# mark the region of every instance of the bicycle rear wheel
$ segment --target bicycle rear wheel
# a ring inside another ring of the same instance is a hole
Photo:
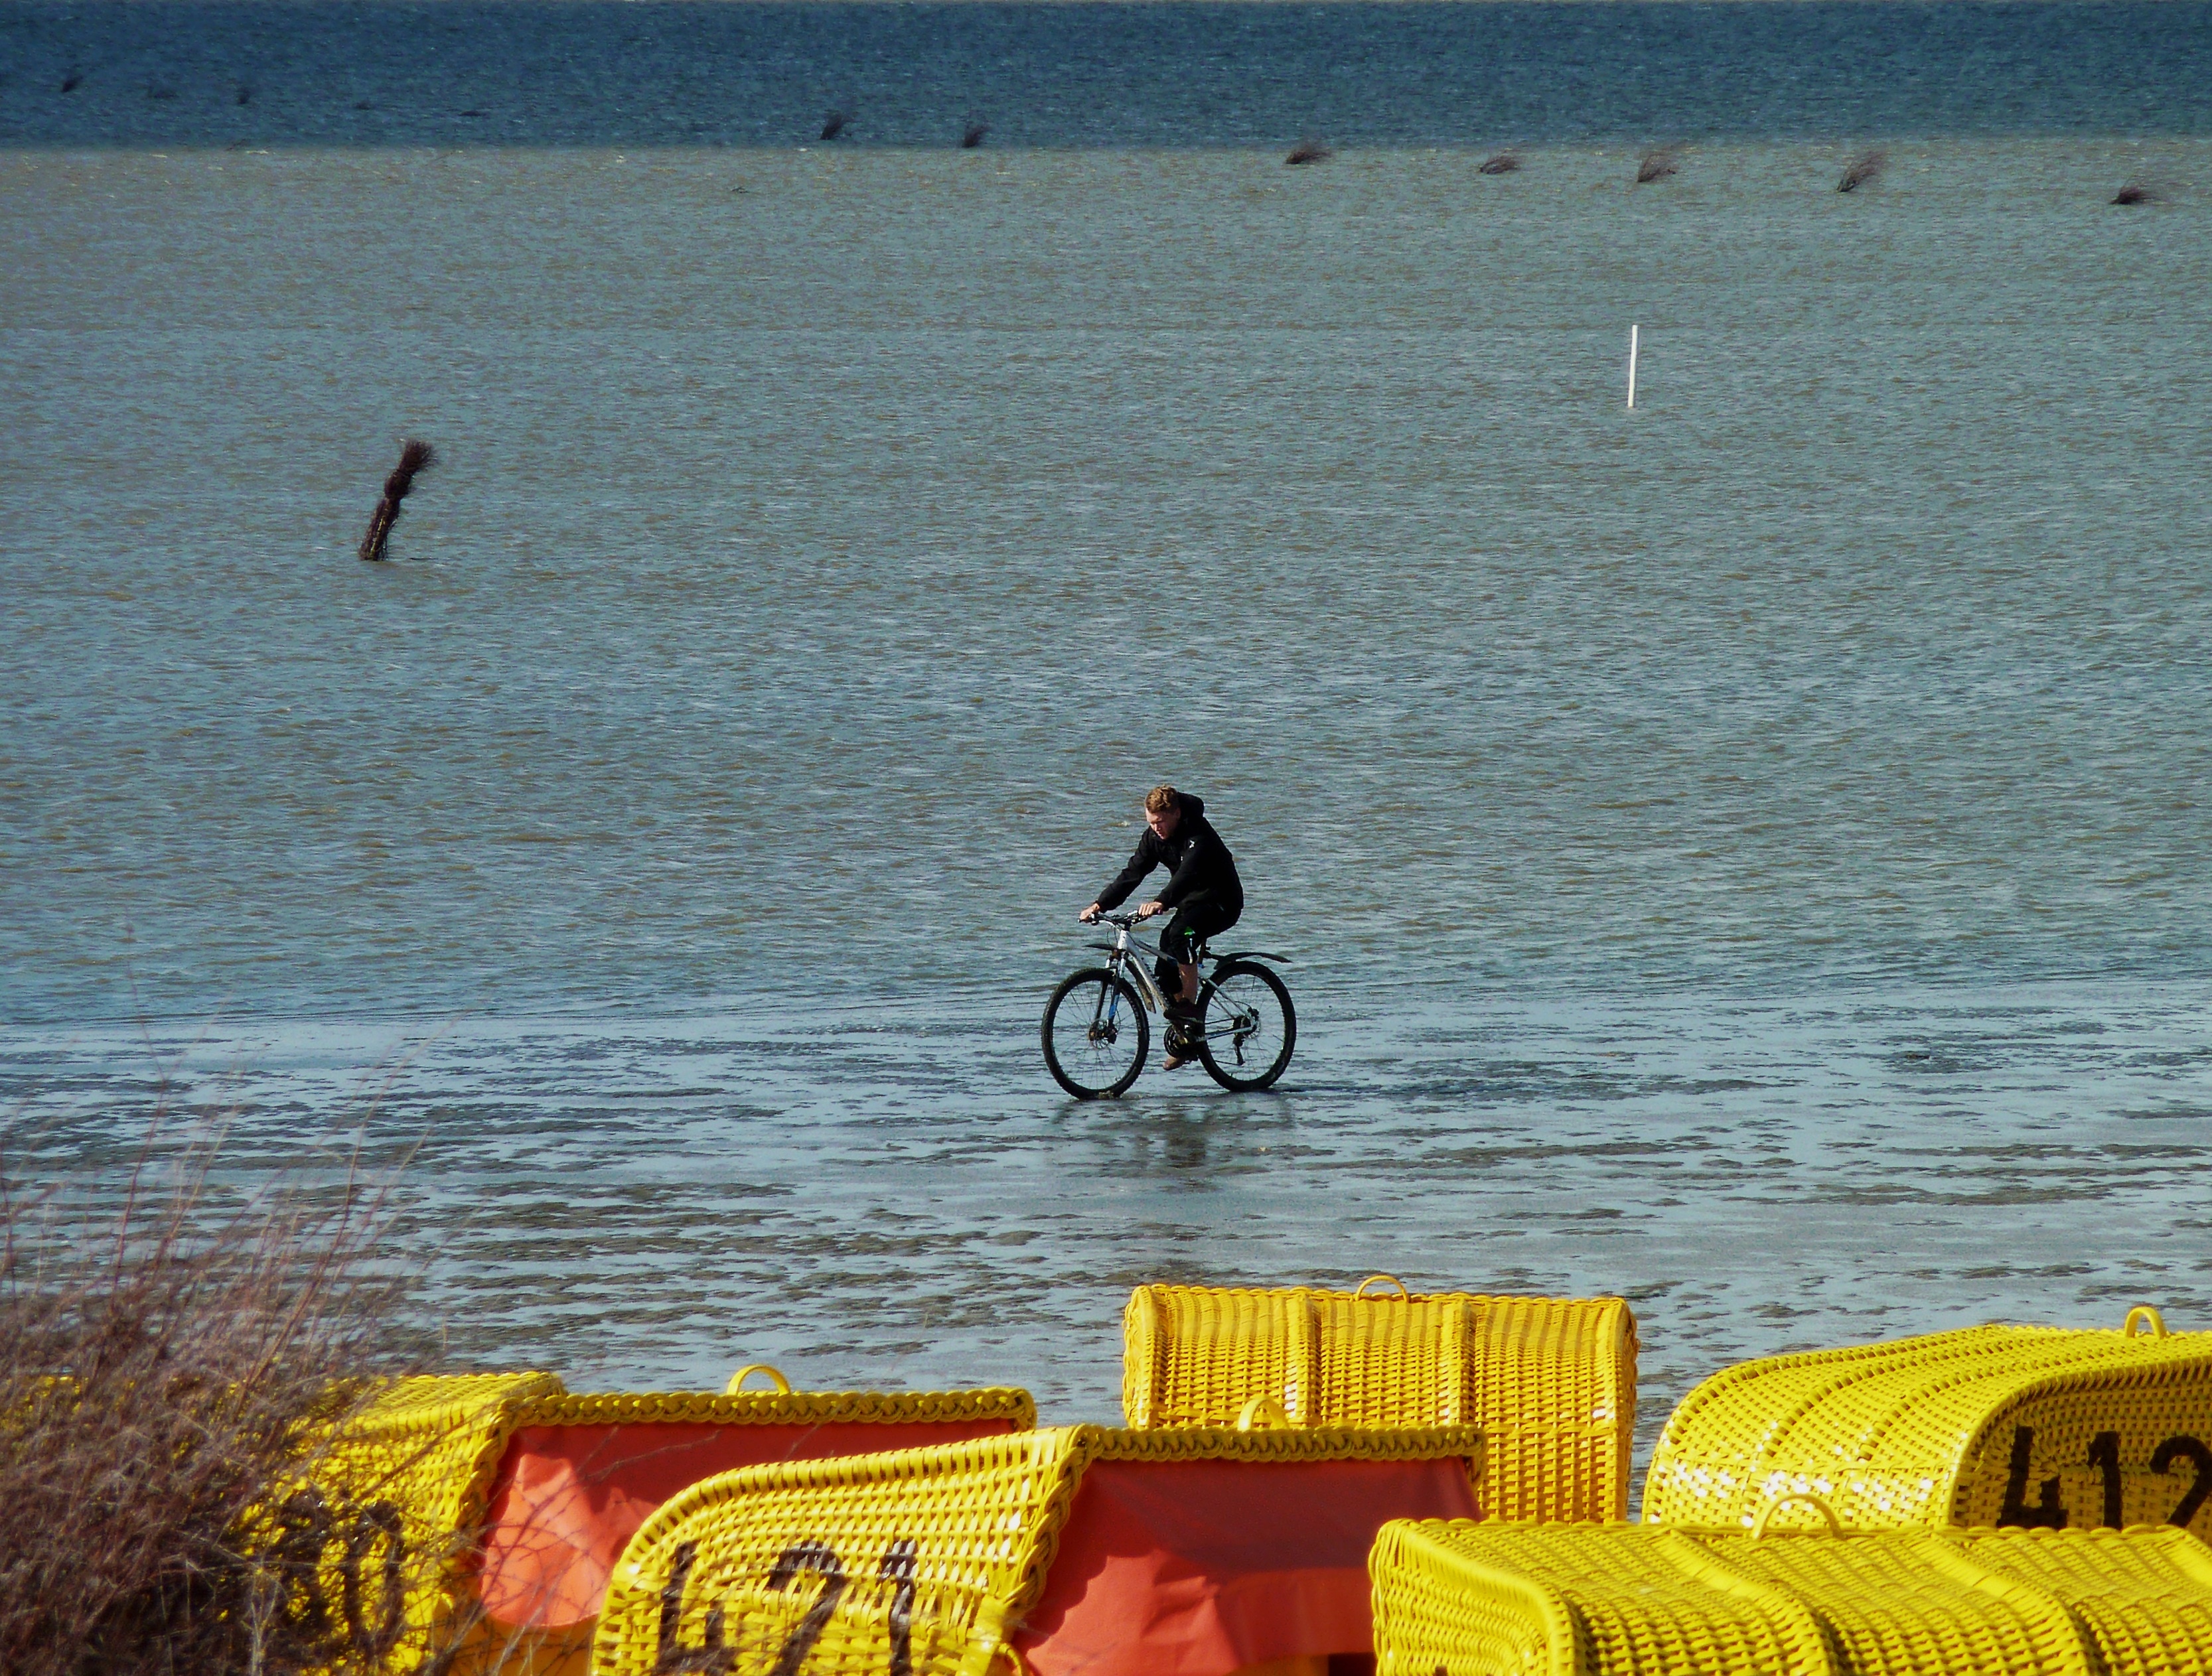
[[[1080,1100],[1120,1096],[1135,1082],[1148,1054],[1150,1026],[1146,1011],[1133,987],[1106,969],[1087,969],[1071,975],[1058,986],[1047,1005],[1042,1025],[1042,1048],[1048,1067],[1062,1089]]]
[[[1210,1075],[1224,1088],[1237,1091],[1257,1091],[1273,1084],[1288,1066],[1296,1042],[1296,1015],[1286,987],[1272,969],[1256,962],[1230,961],[1219,966],[1203,993],[1202,1036],[1198,1045],[1202,1063]]]

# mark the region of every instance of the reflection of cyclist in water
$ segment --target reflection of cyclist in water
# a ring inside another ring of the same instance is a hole
[[[1198,944],[1234,926],[1243,909],[1243,894],[1232,855],[1205,817],[1203,799],[1163,785],[1148,793],[1144,805],[1148,829],[1125,868],[1078,917],[1088,924],[1123,901],[1155,867],[1168,867],[1172,877],[1157,898],[1139,905],[1139,918],[1176,910],[1160,941],[1164,957],[1157,969],[1162,989],[1170,999],[1164,1068],[1176,1069],[1195,1055],[1185,1031],[1196,1023],[1199,975],[1195,959]]]

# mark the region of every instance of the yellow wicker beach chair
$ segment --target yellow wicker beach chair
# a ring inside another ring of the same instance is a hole
[[[2163,1673],[2212,1673],[2212,1551],[2186,1531],[2171,1527],[2063,1533],[2020,1529],[1960,1534],[1978,1566],[2060,1595],[2087,1637],[2109,1676],[2163,1676]]]
[[[1620,1298],[1565,1299],[1453,1293],[1414,1296],[1391,1278],[1374,1276],[1355,1292],[1146,1285],[1134,1290],[1124,1315],[1123,1417],[1133,1429],[1231,1424],[1253,1399],[1272,1401],[1294,1425],[1399,1428],[1471,1424],[1483,1428],[1488,1449],[1482,1503],[1488,1515],[1512,1519],[1601,1520],[1625,1517],[1636,1400],[1637,1323]]]
[[[463,1608],[465,1564],[483,1513],[484,1493],[518,1412],[532,1400],[562,1392],[560,1379],[546,1372],[405,1379],[394,1381],[335,1428],[310,1468],[308,1485],[275,1509],[268,1540],[270,1551],[319,1561],[325,1575],[325,1600],[337,1601],[351,1647],[347,1670],[411,1672],[430,1661],[453,1640]]]
[[[743,1469],[694,1486],[663,1506],[633,1538],[609,1589],[592,1657],[592,1676],[665,1676],[672,1672],[715,1672],[720,1676],[978,1676],[1029,1668],[1015,1646],[1066,1537],[1089,1565],[1144,1563],[1127,1545],[1085,1543],[1069,1520],[1086,1478],[1109,1462],[1196,1465],[1449,1461],[1461,1499],[1472,1504],[1466,1475],[1479,1474],[1482,1440],[1472,1427],[1408,1431],[1190,1429],[1143,1432],[1079,1425],[883,1454]],[[1139,1494],[1163,1519],[1178,1516],[1171,1488],[1148,1483]],[[1364,1585],[1357,1570],[1369,1523],[1351,1560],[1364,1640]],[[1094,1607],[1100,1577],[1088,1570],[1073,1593]],[[1184,1581],[1170,1612],[1194,1612],[1187,1572],[1169,1568]],[[1135,1636],[1146,1613],[1109,1614]],[[1059,1668],[1042,1649],[1032,1649],[1038,1671]],[[1112,1657],[1082,1667],[1113,1668]]]
[[[809,1453],[879,1448],[868,1434],[963,1435],[981,1425],[1024,1431],[1035,1425],[1034,1401],[1018,1389],[916,1394],[796,1393],[774,1370],[775,1391],[570,1395],[551,1374],[400,1380],[342,1424],[313,1476],[329,1512],[325,1532],[331,1565],[359,1574],[332,1597],[363,1602],[362,1667],[401,1675],[431,1666],[455,1676],[482,1673],[583,1673],[597,1618],[579,1600],[597,1595],[609,1565],[645,1506],[716,1470],[714,1437],[739,1427]],[[510,1600],[559,1596],[558,1609],[502,1616],[483,1591],[504,1576]],[[513,1449],[534,1443],[521,1464],[540,1466],[534,1482],[517,1482]],[[592,1525],[612,1519],[611,1553],[595,1555]],[[380,1533],[397,1525],[399,1545]]]
[[[2168,1333],[2156,1311],[2143,1308],[2116,1332],[1996,1325],[1850,1349],[1787,1355],[1741,1363],[1703,1381],[1676,1408],[1656,1450],[1647,1479],[1642,1516],[1650,1523],[1747,1527],[1769,1500],[1791,1491],[1822,1497],[1848,1528],[1929,1525],[2082,1527],[2172,1523],[2212,1537],[2212,1333]]]
[[[1394,1521],[1382,1527],[1371,1557],[1376,1676],[1468,1676],[1509,1672],[1533,1676],[1783,1676],[1826,1670],[1820,1626],[1800,1603],[1778,1591],[1756,1588],[1721,1588],[1680,1562],[1687,1547],[1669,1549],[1639,1527]]]
[[[1717,1532],[1623,1525],[1581,1527],[1395,1521],[1382,1528],[1372,1556],[1377,1676],[1466,1676],[1508,1672],[1535,1676],[2179,1676],[2212,1673],[2212,1552],[2181,1530],[2078,1531],[1900,1530],[1846,1533],[1817,1498],[1789,1497],[1765,1510],[1810,1514],[1821,1527]]]

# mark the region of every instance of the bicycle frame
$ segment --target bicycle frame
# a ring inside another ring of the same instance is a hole
[[[1109,920],[1115,926],[1115,940],[1094,945],[1110,951],[1109,969],[1131,980],[1147,1011],[1164,1015],[1168,999],[1158,985],[1149,962],[1164,957],[1157,940],[1149,944],[1133,934],[1133,921],[1118,922]],[[1201,958],[1212,958],[1202,954]]]
[[[1149,944],[1134,934],[1135,919],[1115,915],[1103,916],[1102,922],[1112,926],[1117,933],[1114,941],[1092,945],[1109,951],[1109,969],[1130,978],[1147,1011],[1164,1014],[1168,999],[1157,983],[1149,962],[1165,958],[1157,940]],[[1201,945],[1195,963],[1217,965],[1230,959],[1262,960],[1273,962],[1285,962],[1289,956],[1262,950],[1250,950],[1221,956]]]
[[[1143,915],[1097,914],[1092,921],[1114,932],[1111,940],[1091,944],[1107,955],[1103,971],[1090,969],[1070,974],[1054,992],[1043,1019],[1044,1051],[1054,1076],[1079,1099],[1123,1092],[1141,1071],[1146,1049],[1144,1013],[1167,1017],[1171,1066],[1201,1056],[1210,1074],[1224,1086],[1238,1090],[1270,1087],[1287,1064],[1295,1035],[1295,1015],[1280,981],[1260,966],[1275,1000],[1247,990],[1234,979],[1244,962],[1279,962],[1286,957],[1262,950],[1215,951],[1200,944],[1194,952],[1194,964],[1213,966],[1215,975],[1201,986],[1200,1006],[1188,1017],[1174,1011],[1181,987],[1173,977],[1155,978],[1153,962],[1170,967],[1159,939],[1139,937],[1134,930]],[[1095,1084],[1062,1066],[1068,1048],[1085,1053],[1099,1062],[1121,1061],[1114,1075]],[[1246,1063],[1248,1048],[1267,1028],[1272,1008],[1281,1017],[1282,1038],[1255,1072]],[[1126,1024],[1139,1033],[1133,1059],[1116,1046],[1124,1025],[1117,1017],[1125,1000],[1136,1010]],[[1063,1005],[1078,992],[1096,995],[1085,1020]],[[1224,972],[1232,974],[1229,990],[1219,987]]]

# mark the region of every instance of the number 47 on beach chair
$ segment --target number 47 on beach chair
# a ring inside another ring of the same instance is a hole
[[[1245,1430],[1057,1428],[922,1449],[744,1469],[694,1486],[666,1503],[631,1539],[609,1588],[591,1663],[594,1676],[1224,1676],[1257,1667],[1318,1672],[1335,1656],[1363,1660],[1372,1647],[1367,1552],[1385,1519],[1471,1516],[1482,1442],[1472,1427],[1401,1430],[1264,1428],[1256,1412]]]

